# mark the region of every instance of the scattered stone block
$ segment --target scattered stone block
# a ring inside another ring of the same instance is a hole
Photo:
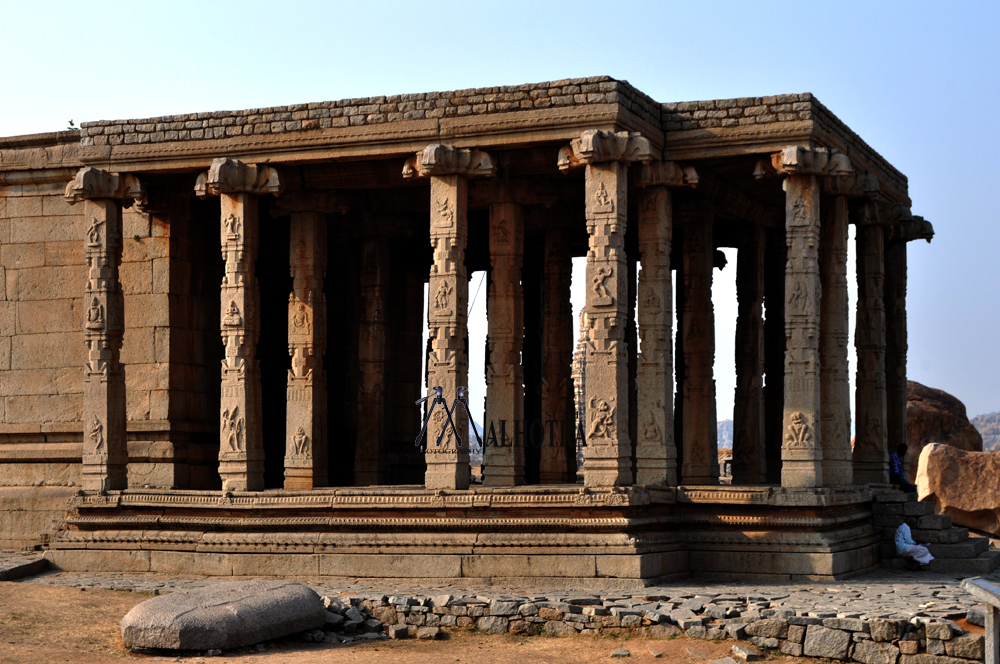
[[[781,640],[779,647],[780,651],[791,656],[801,656],[803,652],[803,645],[789,640]]]
[[[950,656],[981,661],[985,659],[985,641],[983,635],[964,634],[945,642],[946,653]]]
[[[621,648],[614,650],[609,657],[616,658],[630,657],[631,655],[630,651],[624,648]]]
[[[547,635],[562,637],[565,636],[572,636],[577,633],[576,629],[564,622],[560,621],[549,621],[545,623],[544,630]]]
[[[940,622],[934,622],[926,624],[926,635],[928,639],[943,640],[951,640],[953,633],[951,626],[946,623]]]
[[[675,626],[670,624],[662,624],[658,625],[655,625],[650,628],[650,635],[654,637],[663,638],[669,638],[678,636],[682,634],[682,630]]]
[[[390,625],[388,628],[388,634],[390,639],[403,639],[408,637],[408,630],[406,625]]]
[[[901,640],[898,644],[901,654],[906,655],[916,655],[919,650],[919,641],[913,640]]]
[[[301,584],[275,580],[255,580],[215,584],[204,588],[180,591],[152,598],[136,606],[122,619],[121,630],[126,648],[136,647],[193,650],[230,649],[242,647],[325,626],[328,613],[321,598],[311,589]]]
[[[851,657],[856,661],[865,664],[896,664],[900,653],[899,648],[889,643],[879,643],[872,641],[861,641],[856,644]]]
[[[935,655],[946,655],[946,649],[944,645],[944,641],[940,639],[928,638],[926,641],[926,652]]]
[[[417,628],[417,640],[433,640],[439,637],[441,631],[439,627],[431,627],[423,626]]]
[[[509,621],[507,618],[498,616],[486,616],[478,619],[476,623],[478,630],[489,634],[498,634],[507,633],[509,626]]]
[[[788,626],[787,620],[783,619],[772,618],[762,620],[748,624],[746,628],[746,634],[750,636],[766,637],[783,639],[787,638]]]
[[[851,640],[851,633],[818,625],[808,625],[803,645],[803,655],[813,657],[825,657],[833,659],[847,659]]]
[[[759,659],[759,654],[747,646],[740,644],[733,644],[731,651],[732,655],[739,660],[748,662]]]

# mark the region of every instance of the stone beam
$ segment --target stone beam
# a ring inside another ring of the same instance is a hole
[[[220,292],[220,328],[226,355],[222,362],[219,469],[225,491],[260,490],[264,488],[263,470],[264,456],[261,423],[261,394],[259,364],[255,353],[260,329],[259,310],[259,292],[255,271],[258,248],[258,193],[280,194],[282,186],[278,172],[271,167],[250,165],[222,157],[213,161],[210,170],[198,177],[195,191],[200,197],[220,195],[220,241],[225,267]]]
[[[134,176],[111,173],[90,167],[79,170],[66,188],[65,199],[71,206],[83,201],[85,225],[84,251],[88,267],[88,277],[84,290],[84,339],[89,353],[84,369],[82,419],[83,427],[82,488],[87,491],[123,490],[128,486],[127,469],[128,465],[125,372],[120,360],[124,329],[124,300],[119,277],[122,254],[122,205],[146,198],[140,182]]]

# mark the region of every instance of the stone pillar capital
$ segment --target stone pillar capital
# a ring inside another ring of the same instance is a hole
[[[557,167],[564,172],[576,167],[603,162],[616,162],[628,163],[636,161],[648,163],[654,159],[650,141],[637,132],[610,132],[592,129],[584,131],[579,138],[573,139],[568,146],[561,148],[558,157]]]
[[[333,213],[346,214],[351,209],[350,200],[334,191],[318,191],[304,190],[302,191],[287,192],[275,200],[270,209],[271,216],[277,218],[295,213],[314,212],[329,214]]]
[[[701,177],[693,165],[683,165],[670,161],[652,161],[642,164],[635,174],[634,182],[638,187],[659,186],[680,187],[684,186],[697,187]]]
[[[490,177],[496,174],[496,163],[488,153],[474,149],[465,149],[443,144],[430,144],[405,162],[402,172],[404,179],[422,178],[437,175],[460,175],[468,178],[475,177]]]
[[[142,183],[136,176],[129,174],[118,174],[88,166],[80,169],[71,182],[67,184],[64,196],[65,200],[71,205],[90,199],[112,199],[121,200],[124,207],[129,207],[134,202],[141,204],[146,201],[146,191]]]
[[[771,165],[778,174],[787,175],[830,175],[842,177],[854,174],[848,156],[835,149],[825,148],[810,148],[793,144],[771,155]],[[755,175],[762,177],[756,170]]]
[[[912,215],[910,218],[902,220],[898,223],[890,226],[890,239],[898,239],[908,242],[921,239],[925,240],[930,243],[935,233],[932,223],[921,216]]]
[[[201,198],[218,195],[225,193],[229,194],[244,193],[261,195],[269,193],[278,196],[282,193],[284,185],[277,170],[269,165],[248,164],[228,158],[216,158],[213,162],[209,170],[199,175],[195,185],[195,193]]]

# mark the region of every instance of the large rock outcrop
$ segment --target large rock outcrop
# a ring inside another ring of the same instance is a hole
[[[983,452],[983,437],[969,421],[965,406],[961,401],[944,391],[928,387],[913,381],[908,381],[907,424],[907,440],[910,457],[909,477],[915,477],[918,469],[918,459],[925,446],[931,443],[942,443],[964,451]]]
[[[993,412],[995,413],[984,414],[974,417],[971,421],[983,438],[983,451],[1000,451],[1000,412]]]
[[[949,445],[933,443],[925,446],[920,454],[916,482],[920,500],[930,497],[934,500],[937,512],[950,515],[958,524],[1000,535],[1000,481],[1000,454],[963,451]]]

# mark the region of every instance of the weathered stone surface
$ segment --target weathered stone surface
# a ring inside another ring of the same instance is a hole
[[[562,621],[550,621],[545,623],[544,632],[551,636],[571,636],[577,633],[576,629]]]
[[[502,634],[508,631],[509,622],[507,618],[495,616],[480,617],[477,621],[477,627],[480,631],[491,634]]]
[[[803,646],[803,654],[812,657],[825,657],[835,659],[847,659],[848,651],[851,641],[851,633],[815,625],[808,625]]]
[[[748,624],[746,628],[746,635],[753,636],[784,639],[788,633],[788,624],[786,620],[778,619],[766,619]]]
[[[318,595],[307,586],[283,581],[255,580],[219,584],[196,590],[182,591],[153,598],[134,607],[122,620],[121,629],[126,647],[196,650],[237,648],[324,626],[327,613]]]
[[[963,451],[952,446],[932,443],[926,446],[921,453],[916,478],[920,500],[932,499],[938,511],[951,517],[961,525],[1000,534],[1000,485],[994,479],[1000,475],[1000,454]]]
[[[958,657],[980,661],[985,657],[985,640],[983,635],[964,634],[945,642],[945,647],[947,654],[954,657]]]
[[[907,422],[907,441],[909,452],[909,472],[911,478],[915,477],[918,470],[918,459],[924,447],[931,443],[943,443],[964,451],[983,452],[983,440],[981,435],[968,419],[965,406],[959,399],[941,390],[925,386],[914,381],[908,381]]]
[[[872,641],[861,641],[856,644],[852,653],[852,660],[866,664],[896,664],[899,654],[899,648],[889,643],[876,643]]]

